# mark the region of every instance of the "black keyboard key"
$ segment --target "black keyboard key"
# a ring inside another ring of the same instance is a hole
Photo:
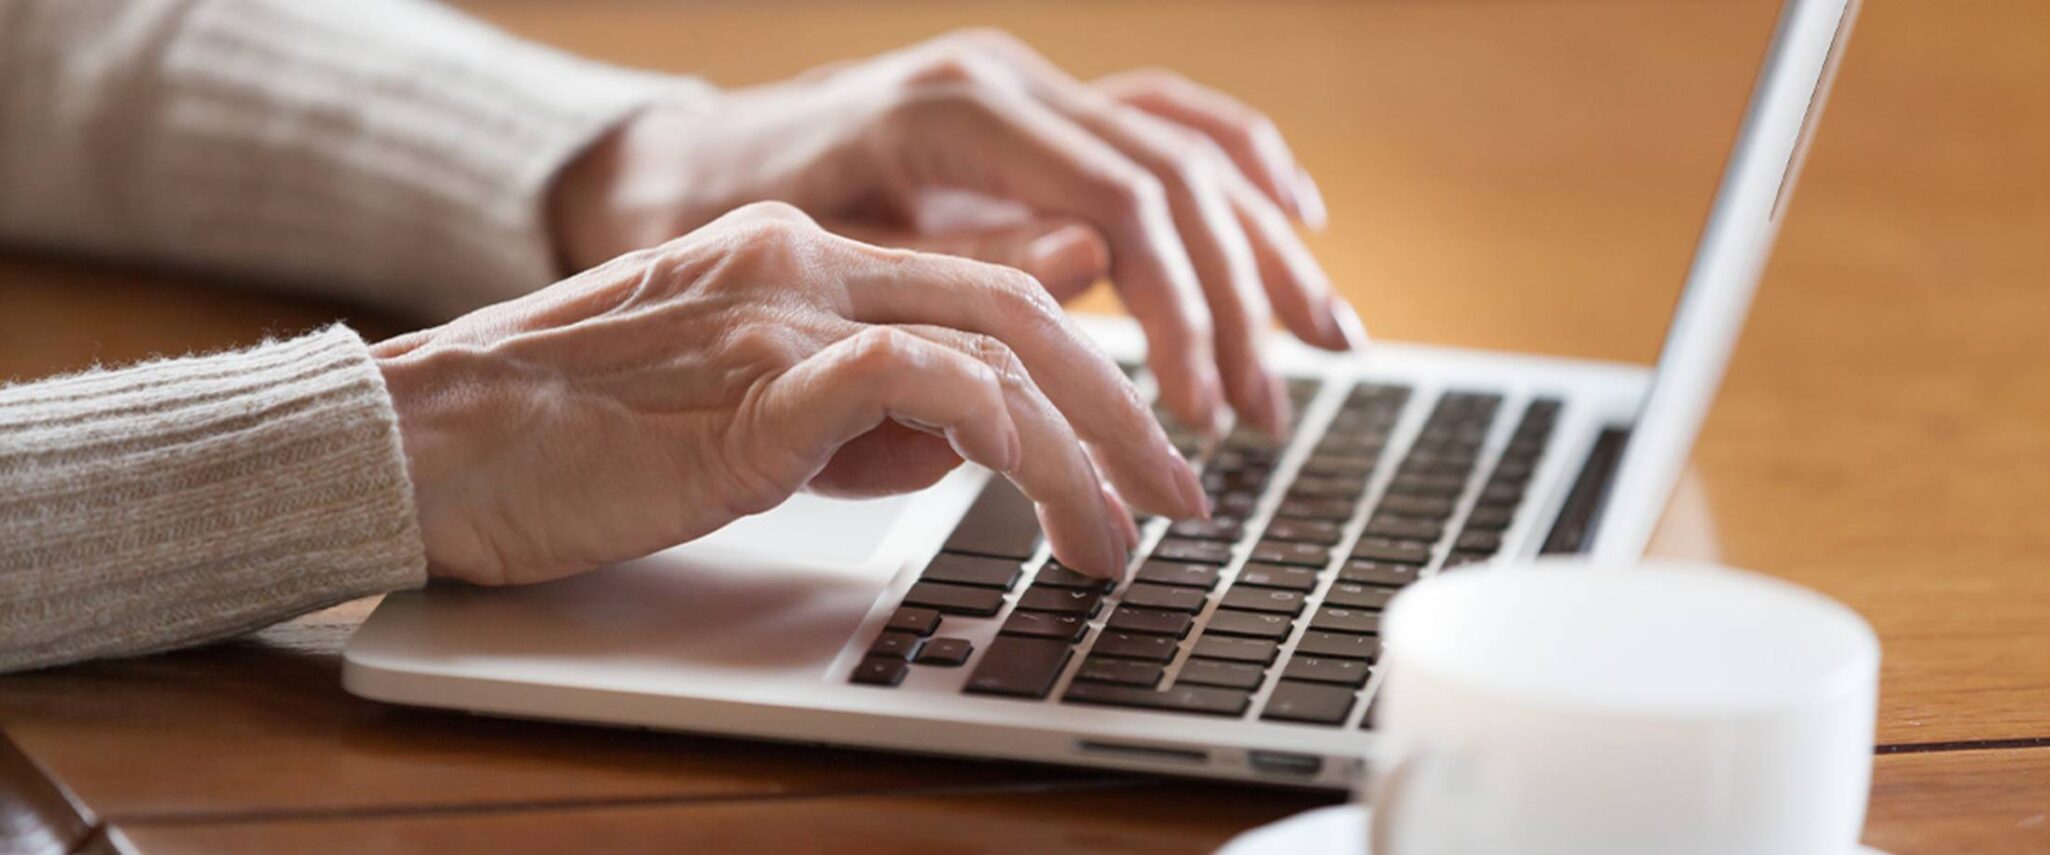
[[[1301,468],[1303,474],[1320,477],[1337,477],[1363,481],[1371,475],[1374,464],[1374,458],[1330,455],[1314,455],[1305,461]]]
[[[1341,456],[1370,457],[1378,455],[1382,451],[1387,439],[1387,435],[1374,433],[1352,434],[1339,433],[1326,435],[1313,450],[1320,456]]]
[[[961,554],[939,553],[928,565],[921,576],[923,580],[1009,590],[1022,573],[1022,566],[1018,560]]]
[[[921,581],[913,584],[904,599],[904,604],[933,609],[944,613],[986,617],[995,615],[1003,603],[1003,592],[998,590]]]
[[[872,656],[863,659],[854,669],[851,676],[851,683],[884,686],[895,686],[900,684],[909,670],[909,665],[905,660],[892,656]]]
[[[1263,540],[1255,545],[1249,556],[1249,560],[1275,564],[1281,564],[1320,568],[1329,563],[1331,556],[1329,548],[1318,544],[1289,542],[1272,540]]]
[[[1248,492],[1234,492],[1216,496],[1213,501],[1213,513],[1234,516],[1242,519],[1252,514],[1258,502],[1259,494]]]
[[[1333,632],[1342,632],[1373,635],[1379,632],[1381,616],[1379,611],[1359,610],[1326,606],[1321,608],[1313,615],[1310,626],[1314,630]]]
[[[1370,663],[1361,660],[1297,655],[1291,658],[1281,674],[1284,679],[1337,684],[1356,689],[1363,687],[1371,675]]]
[[[1199,540],[1236,541],[1243,535],[1243,524],[1238,518],[1218,516],[1208,520],[1194,519],[1177,521],[1169,529],[1169,536]]]
[[[1401,587],[1417,581],[1422,568],[1414,565],[1403,565],[1364,560],[1351,560],[1342,565],[1338,577],[1340,581],[1391,587]]]
[[[1389,563],[1421,565],[1430,560],[1430,544],[1425,542],[1368,537],[1363,537],[1355,546],[1351,553],[1353,558]]]
[[[1429,519],[1443,519],[1453,513],[1454,503],[1450,498],[1396,495],[1387,495],[1382,498],[1376,509],[1376,515],[1386,514]]]
[[[1205,625],[1205,633],[1261,638],[1277,641],[1285,640],[1292,631],[1293,618],[1286,615],[1225,609],[1220,609],[1212,614]]]
[[[1035,612],[1014,612],[1003,625],[1000,631],[1001,635],[1056,639],[1069,643],[1078,642],[1088,627],[1087,620],[1078,615]]]
[[[1494,553],[1468,552],[1455,551],[1448,555],[1441,567],[1441,571],[1460,568],[1488,561],[1494,557]]]
[[[1243,586],[1235,584],[1224,596],[1219,603],[1222,608],[1295,616],[1303,610],[1307,594],[1297,590]]]
[[[931,609],[911,607],[899,607],[892,615],[887,624],[888,629],[908,632],[920,636],[930,636],[941,623],[940,613]]]
[[[1514,510],[1504,507],[1478,506],[1470,513],[1465,523],[1467,531],[1488,531],[1499,532],[1507,528],[1513,522]]]
[[[1219,565],[1227,564],[1231,558],[1229,544],[1178,538],[1163,538],[1154,551],[1156,557],[1170,560]]]
[[[1325,725],[1342,725],[1350,712],[1355,699],[1355,691],[1346,687],[1281,679],[1276,685],[1261,715],[1261,719]]]
[[[1271,664],[1277,656],[1279,645],[1271,641],[1206,633],[1198,638],[1191,652],[1191,657],[1265,665]]]
[[[1193,624],[1194,618],[1189,613],[1139,608],[1128,605],[1120,605],[1112,612],[1105,625],[1106,629],[1134,633],[1168,636],[1178,639],[1185,636]]]
[[[913,660],[915,664],[948,667],[960,666],[966,662],[973,650],[971,642],[966,639],[941,637],[928,640]]]
[[[1177,686],[1187,684],[1216,686],[1250,691],[1258,689],[1265,681],[1266,671],[1262,665],[1249,663],[1192,658],[1184,663],[1176,682]]]
[[[1137,659],[1163,663],[1173,660],[1177,650],[1177,640],[1166,636],[1113,631],[1106,631],[1099,634],[1091,649],[1092,655]]]
[[[1050,561],[1035,574],[1034,585],[1061,588],[1092,590],[1100,592],[1107,592],[1115,586],[1116,581],[1083,574],[1054,562]]]
[[[1240,570],[1235,586],[1270,587],[1306,592],[1315,589],[1318,581],[1318,572],[1307,568],[1249,562]]]
[[[1288,488],[1287,495],[1289,499],[1334,500],[1348,500],[1358,497],[1364,488],[1364,480],[1304,477],[1299,479]]]
[[[1080,616],[1086,619],[1095,615],[1101,603],[1102,593],[1096,589],[1051,587],[1044,584],[1035,584],[1022,593],[1015,607],[1016,612],[1045,612]]]
[[[1520,503],[1523,495],[1523,486],[1518,484],[1494,482],[1486,485],[1483,489],[1478,500],[1482,505],[1503,506],[1508,506],[1512,507]]]
[[[1239,690],[1199,685],[1181,685],[1162,691],[1103,683],[1077,682],[1072,685],[1062,699],[1068,702],[1141,708],[1162,711],[1238,717],[1244,713],[1250,702],[1250,693]]]
[[[1093,655],[1084,660],[1075,677],[1076,681],[1091,681],[1151,688],[1158,684],[1164,673],[1164,667],[1160,664],[1136,660],[1112,658]]]
[[[971,674],[963,691],[971,693],[1041,698],[1046,696],[1072,655],[1071,647],[1063,641],[1017,636],[999,636],[986,648],[976,669]]]
[[[1296,646],[1296,655],[1302,655],[1358,659],[1372,661],[1378,657],[1380,650],[1379,636],[1311,630],[1305,633]]]
[[[1342,537],[1341,524],[1324,520],[1288,519],[1277,519],[1272,522],[1263,536],[1269,540],[1317,544],[1328,547],[1336,545]]]
[[[1199,612],[1205,604],[1209,592],[1193,588],[1167,586],[1148,583],[1137,583],[1129,587],[1122,599],[1123,604],[1140,607],[1192,613]]]
[[[1454,542],[1454,549],[1465,552],[1492,553],[1501,549],[1501,535],[1491,531],[1469,530],[1461,533]]]
[[[1361,583],[1339,581],[1325,594],[1324,605],[1353,609],[1376,610],[1384,609],[1396,593],[1395,589]]]
[[[1450,499],[1459,495],[1464,490],[1465,478],[1435,475],[1407,474],[1398,476],[1391,480],[1389,491],[1396,494],[1433,497]]]
[[[1282,502],[1276,510],[1276,518],[1321,520],[1341,523],[1351,518],[1355,505],[1348,500],[1314,499],[1289,499]]]
[[[1134,578],[1136,582],[1194,588],[1208,591],[1215,587],[1220,572],[1213,566],[1181,563],[1150,559],[1142,564]]]
[[[1366,526],[1364,534],[1372,537],[1426,541],[1434,542],[1443,535],[1443,525],[1438,521],[1377,514]]]
[[[921,640],[919,636],[907,632],[893,631],[882,632],[867,652],[870,657],[883,656],[906,660],[911,659],[918,650]]]
[[[1040,531],[1033,504],[1016,486],[1004,478],[992,477],[960,521],[943,547],[945,551],[966,553],[1023,560],[1030,558],[1039,547]]]

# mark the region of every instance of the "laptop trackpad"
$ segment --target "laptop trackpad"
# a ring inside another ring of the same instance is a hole
[[[803,495],[768,513],[747,519],[689,545],[557,582],[519,588],[490,589],[450,586],[390,597],[355,645],[367,656],[390,650],[412,660],[437,660],[470,672],[503,670],[513,679],[593,685],[642,684],[649,678],[692,681],[676,687],[755,686],[792,678],[815,681],[840,653],[902,566],[935,549],[985,477],[965,470],[918,494],[852,502]]]

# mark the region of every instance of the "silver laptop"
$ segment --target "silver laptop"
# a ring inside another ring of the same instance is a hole
[[[1407,583],[1464,566],[1566,551],[1625,561],[1640,556],[1685,461],[1738,333],[1856,6],[1854,0],[1790,0],[1783,13],[1656,367],[1384,343],[1362,354],[1328,354],[1279,340],[1275,349],[1300,415],[1292,436],[1278,442],[1236,431],[1210,450],[1174,434],[1198,460],[1218,514],[1211,522],[1150,520],[1128,581],[1112,586],[1051,563],[1028,503],[1006,482],[971,466],[914,495],[855,502],[803,496],[686,546],[554,584],[514,589],[433,588],[388,596],[347,647],[344,681],[351,692],[382,701],[481,713],[1334,788],[1353,785],[1373,720],[1380,611]],[[1085,322],[1113,356],[1136,367],[1143,341],[1129,322]]]

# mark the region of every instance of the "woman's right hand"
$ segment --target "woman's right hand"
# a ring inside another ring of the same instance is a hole
[[[1124,376],[1071,324],[1040,284],[1017,270],[950,257],[877,248],[828,234],[788,205],[757,203],[653,249],[634,252],[533,294],[373,348],[395,403],[431,573],[481,584],[537,583],[658,551],[776,506],[801,488],[848,496],[900,492],[930,485],[965,458],[1004,474],[1032,498],[1056,558],[1078,570],[1110,578],[1120,573],[1138,537],[1125,501],[1154,514],[1183,518],[1208,514],[1200,484]]]

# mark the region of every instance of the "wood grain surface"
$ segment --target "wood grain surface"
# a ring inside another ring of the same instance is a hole
[[[1976,0],[1943,4],[1868,4],[1743,342],[1692,464],[1706,520],[1670,521],[1662,545],[1711,543],[1725,559],[1816,587],[1865,613],[1885,643],[1879,743],[1915,749],[1879,756],[1867,842],[1894,852],[2041,852],[2050,849],[2050,477],[2050,282],[2050,4]],[[1003,25],[1084,76],[1142,64],[1174,67],[1267,108],[1319,178],[1333,216],[1311,242],[1379,338],[1643,360],[1653,355],[1775,13],[1759,0],[1378,2],[831,2],[515,2],[464,4],[514,31],[612,61],[705,74],[726,86],[768,81],[825,61],[873,53],[964,25]],[[371,604],[363,601],[207,649],[2,678],[0,830],[37,829],[59,844],[164,851],[368,849],[780,847],[867,851],[1203,851],[1242,829],[1326,801],[1322,797],[1019,766],[479,719],[370,705],[338,688],[339,647]],[[374,308],[282,299],[210,276],[18,254],[0,258],[0,376],[27,379],[93,364],[229,346],[345,318],[375,336],[408,326]],[[1102,293],[1081,308],[1115,308]]]

